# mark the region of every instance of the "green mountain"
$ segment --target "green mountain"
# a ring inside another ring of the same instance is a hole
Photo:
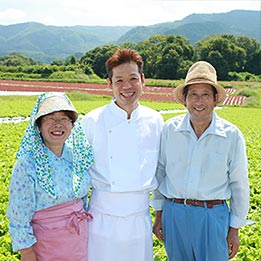
[[[54,60],[63,60],[74,54],[80,55],[78,53],[84,53],[98,46],[113,43],[121,36],[134,27],[126,26],[68,26],[64,27],[58,26],[47,26],[39,23],[31,22],[26,23],[4,26],[0,26],[0,56],[3,56],[13,52],[17,52],[30,57],[36,60],[48,63]]]
[[[192,14],[179,21],[158,24],[146,27],[142,26],[136,27],[130,30],[125,34],[119,38],[118,43],[129,42],[138,42],[143,41],[156,34],[163,34],[167,35],[171,34],[184,36],[193,44],[205,37],[216,34],[232,34],[236,36],[246,36],[250,38],[254,38],[261,43],[261,11],[255,11],[235,10],[227,13],[209,14]]]
[[[181,35],[185,37],[193,44],[207,36],[225,33],[237,36],[241,35],[256,39],[261,43],[261,11],[251,11],[235,10],[227,13],[209,14],[193,14],[188,16],[181,20],[172,22],[162,23],[149,26],[69,26],[48,26],[38,23],[31,22],[6,26],[0,25],[0,56],[4,56],[13,52],[17,52],[41,62],[48,63],[57,60],[63,60],[73,55],[79,57],[86,52],[98,46],[109,44],[120,44],[124,42],[138,42],[143,41],[155,34],[167,34]]]

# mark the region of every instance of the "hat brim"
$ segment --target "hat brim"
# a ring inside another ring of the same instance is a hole
[[[35,121],[41,117],[46,115],[52,113],[60,111],[68,111],[72,112],[73,119],[71,119],[75,122],[77,120],[78,116],[78,114],[75,108],[71,102],[65,98],[61,96],[53,96],[45,99],[39,106],[39,108],[37,113],[35,116],[34,121]]]
[[[174,96],[177,102],[181,103],[181,104],[185,105],[185,98],[183,92],[184,88],[187,86],[200,83],[208,84],[216,88],[218,95],[217,105],[218,104],[223,103],[227,96],[227,94],[224,88],[221,86],[205,79],[201,79],[203,80],[198,80],[192,81],[188,83],[184,83],[175,88],[174,92]]]

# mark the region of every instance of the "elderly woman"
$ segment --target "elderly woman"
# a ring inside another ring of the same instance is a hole
[[[20,250],[22,260],[27,261],[70,260],[87,261],[87,220],[92,219],[91,215],[86,210],[86,204],[90,180],[89,169],[93,162],[93,154],[79,123],[75,123],[78,117],[78,113],[70,100],[65,94],[57,93],[43,93],[38,99],[33,109],[29,125],[26,130],[17,155],[18,160],[13,169],[10,184],[10,196],[7,214],[9,221],[9,227],[14,252]]]

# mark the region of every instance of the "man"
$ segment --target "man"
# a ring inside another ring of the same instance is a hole
[[[149,209],[149,192],[157,187],[155,174],[158,158],[160,134],[163,123],[162,116],[157,112],[149,108],[140,105],[139,101],[145,81],[142,57],[132,49],[122,49],[117,51],[105,62],[108,75],[108,85],[112,90],[114,97],[111,103],[88,113],[83,120],[82,123],[93,149],[95,164],[91,171],[92,183],[92,192],[89,210],[93,216],[93,220],[89,224],[89,246],[88,251],[89,257],[88,261],[153,261],[152,228]]]
[[[213,111],[216,105],[222,102],[226,96],[225,90],[217,84],[217,77],[215,68],[210,64],[204,61],[199,61],[191,66],[186,76],[185,83],[177,87],[174,93],[177,101],[187,107],[189,113],[169,119],[164,125],[161,136],[161,144],[158,165],[156,175],[160,186],[153,194],[152,204],[157,213],[153,229],[156,236],[163,241],[168,257],[170,261],[191,261],[196,260],[203,261],[224,261],[235,256],[238,250],[239,244],[238,229],[247,223],[245,219],[248,212],[249,202],[249,187],[247,169],[247,161],[244,137],[237,127],[220,117]],[[230,199],[230,212],[225,200]]]

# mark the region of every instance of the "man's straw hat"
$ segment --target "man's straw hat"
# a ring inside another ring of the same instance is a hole
[[[57,95],[49,97],[45,99],[39,104],[37,113],[36,114],[34,119],[35,121],[39,118],[43,116],[54,112],[63,111],[68,111],[72,112],[73,118],[73,122],[75,122],[77,120],[78,116],[78,114],[72,102],[63,95],[57,93]]]
[[[185,104],[185,98],[183,92],[184,88],[189,85],[199,83],[203,83],[208,84],[216,88],[218,94],[218,98],[217,103],[220,103],[224,101],[227,95],[225,89],[219,85],[217,83],[217,76],[215,68],[209,63],[205,61],[200,61],[195,63],[189,68],[185,81],[185,83],[175,88],[174,92],[174,96],[179,103]]]

